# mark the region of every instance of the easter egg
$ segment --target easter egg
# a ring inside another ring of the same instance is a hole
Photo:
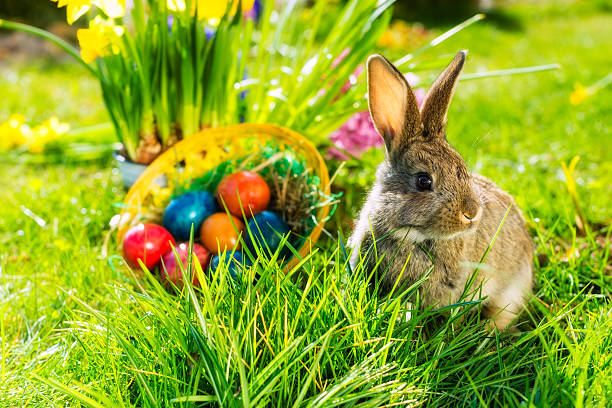
[[[247,227],[251,234],[245,233],[244,240],[247,248],[254,254],[255,242],[259,247],[271,251],[268,253],[272,254],[279,248],[283,236],[289,232],[289,228],[285,222],[275,213],[268,211],[264,211],[257,214],[248,222]]]
[[[171,234],[164,227],[154,224],[138,224],[127,231],[123,239],[123,253],[126,260],[131,267],[139,267],[138,260],[139,258],[149,270],[157,265],[164,254],[171,248],[171,244],[174,245],[175,241]]]
[[[232,279],[237,280],[239,276],[241,276],[243,268],[250,266],[251,263],[248,257],[244,256],[242,252],[238,251],[234,251],[233,253],[229,252],[222,253],[221,255],[217,255],[213,256],[210,262],[210,268],[213,273],[217,270],[221,262],[221,258],[223,257],[223,261],[227,268],[230,275]]]
[[[175,198],[170,202],[165,211],[163,219],[163,225],[175,238],[181,241],[189,241],[192,224],[194,231],[194,236],[198,236],[200,227],[204,220],[217,211],[215,199],[211,193],[204,191],[196,191],[186,193]]]
[[[241,219],[243,218],[243,211],[247,218],[266,209],[270,200],[270,190],[264,179],[259,175],[255,173],[245,171],[241,171],[229,175],[223,178],[217,189],[217,198],[221,209],[225,205],[231,214]]]
[[[235,249],[240,249],[239,235],[244,229],[244,224],[236,217],[220,212],[212,215],[206,219],[202,225],[200,232],[200,239],[204,246],[212,253],[217,254],[226,250],[231,251]]]
[[[174,251],[171,248],[162,258],[160,270],[162,281],[168,286],[175,284],[178,288],[182,288],[183,284],[182,273],[180,266],[177,261]],[[192,284],[199,287],[199,283],[195,269],[195,259],[197,258],[203,270],[206,271],[210,260],[210,252],[200,245],[194,242],[193,246],[192,263],[193,267],[191,272]],[[189,242],[182,242],[175,248],[183,265],[184,270],[187,271],[189,254]]]

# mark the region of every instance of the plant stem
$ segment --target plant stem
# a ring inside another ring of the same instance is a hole
[[[478,73],[466,74],[461,76],[460,79],[462,81],[479,79],[493,77],[511,75],[530,73],[551,70],[555,70],[560,68],[559,64],[549,64],[543,65],[517,68],[502,70],[490,71]]]

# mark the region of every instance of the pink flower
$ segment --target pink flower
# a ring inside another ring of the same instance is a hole
[[[407,72],[409,73],[404,74],[404,76],[407,81],[411,87],[413,87],[417,85],[420,81],[420,78],[415,74],[411,72]]]
[[[348,160],[350,156],[345,153],[346,152],[355,157],[360,157],[362,153],[371,148],[382,145],[383,141],[375,128],[368,111],[364,111],[356,113],[352,116],[337,130],[330,135],[330,139],[335,147],[328,149],[328,154],[332,157],[341,160]]]
[[[419,107],[421,106],[425,98],[426,94],[425,90],[422,88],[417,88],[413,90]]]

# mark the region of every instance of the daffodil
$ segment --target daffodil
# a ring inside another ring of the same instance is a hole
[[[428,32],[420,24],[410,24],[402,20],[394,20],[387,29],[380,37],[378,41],[378,45],[385,48],[397,49],[416,48],[424,42],[428,34]]]
[[[50,0],[58,3],[57,6],[59,8],[66,6],[67,20],[69,24],[71,24],[87,12],[90,8],[92,4],[92,0]]]
[[[109,18],[118,18],[124,16],[125,12],[125,0],[50,0],[57,3],[58,8],[66,6],[67,20],[69,24],[71,24],[87,12],[92,6],[96,6],[98,8]]]
[[[94,20],[90,21],[89,28],[85,29],[79,29],[77,32],[77,38],[81,47],[81,57],[87,64],[93,61],[98,57],[120,52],[118,47],[119,39],[124,33],[124,28],[120,26],[116,26],[111,21],[106,21],[97,15]]]
[[[51,117],[40,125],[35,127],[29,132],[26,135],[26,142],[28,149],[31,153],[43,153],[46,144],[55,140],[67,132],[71,128],[68,124],[60,122],[57,117]]]
[[[67,123],[60,122],[58,118],[55,115],[44,122],[43,123],[46,127],[50,129],[54,134],[58,136],[62,135],[66,133],[70,130],[70,125]]]
[[[24,123],[25,121],[24,116],[19,114],[14,114],[4,123],[0,124],[0,151],[6,151],[22,145],[26,143],[26,135],[29,131],[29,127]]]
[[[590,97],[594,95],[602,89],[612,84],[612,71],[609,74],[587,87],[585,87],[579,83],[574,84],[574,91],[570,95],[570,102],[574,105],[578,105],[588,97]]]
[[[94,3],[98,8],[102,10],[107,17],[112,18],[119,18],[125,16],[125,0],[95,0]]]
[[[219,0],[197,0],[198,14],[198,19],[219,19],[226,13],[229,3],[232,3],[230,14],[234,14],[237,12],[239,0],[232,1],[232,0],[227,1]],[[254,5],[254,0],[242,0],[242,12],[247,11],[252,9]]]
[[[184,11],[186,7],[185,4],[184,0],[167,0],[167,6],[169,10],[176,12],[180,11]]]
[[[220,19],[226,12],[230,3],[232,4],[230,14],[236,14],[240,0],[199,0],[191,2],[193,6],[190,14],[193,16],[197,8],[197,16],[199,20],[207,19]],[[184,0],[167,0],[168,9],[172,11],[185,11],[186,7]],[[250,11],[254,6],[255,0],[242,0],[242,11]]]
[[[574,91],[570,94],[570,101],[573,105],[577,105],[579,104],[586,99],[589,95],[587,88],[585,88],[582,84],[578,83],[576,83],[574,87]]]

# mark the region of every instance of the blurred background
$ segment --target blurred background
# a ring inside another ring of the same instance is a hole
[[[612,214],[608,201],[611,194],[611,149],[592,148],[594,144],[612,142],[609,115],[612,86],[592,87],[612,72],[612,0],[400,0],[395,3],[392,22],[377,44],[378,51],[392,59],[400,58],[476,13],[484,13],[487,17],[435,48],[436,56],[450,56],[460,49],[469,49],[469,55],[464,74],[545,64],[559,64],[559,70],[462,82],[451,109],[449,119],[449,139],[466,159],[471,169],[484,172],[518,197],[519,203],[537,218],[538,214],[564,214],[572,205],[566,197],[556,201],[559,187],[548,180],[562,180],[560,165],[577,155],[582,156],[579,179],[583,194],[589,216],[600,222],[608,220]],[[0,29],[0,124],[16,113],[22,114],[30,123],[40,123],[53,115],[74,129],[108,123],[97,80],[53,44],[30,35]],[[83,18],[70,27],[65,20],[65,9],[47,0],[3,0],[0,5],[0,17],[43,27],[76,45],[76,30],[84,24]],[[371,149],[361,156],[349,159],[337,181],[350,203],[358,204],[365,188],[372,180],[372,167],[382,159],[382,149]],[[89,137],[112,143],[116,140],[108,127],[105,132],[95,133]],[[441,59],[431,71],[419,74],[424,83],[435,78]],[[355,208],[349,208],[339,223],[347,228]],[[111,159],[110,151],[94,157],[106,165]],[[322,135],[317,141],[322,151],[328,148],[327,135]],[[328,166],[334,171],[339,165],[331,159]],[[331,1],[331,13],[340,2]]]

